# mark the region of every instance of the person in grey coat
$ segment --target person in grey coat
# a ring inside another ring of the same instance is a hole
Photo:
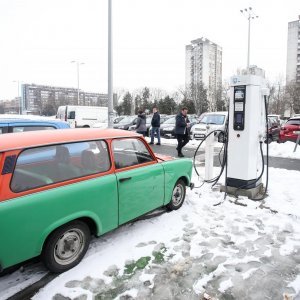
[[[136,132],[140,134],[144,134],[142,135],[145,136],[147,131],[146,122],[146,116],[143,112],[143,111],[140,110],[138,113],[138,116],[136,126]]]

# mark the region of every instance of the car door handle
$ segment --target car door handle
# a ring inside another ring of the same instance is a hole
[[[123,182],[131,179],[133,177],[124,177],[126,178],[121,178],[120,177],[119,182]]]

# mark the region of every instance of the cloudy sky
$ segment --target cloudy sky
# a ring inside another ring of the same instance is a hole
[[[300,12],[299,0],[274,1],[269,0],[113,0],[114,86],[118,88],[133,89],[145,86],[164,88],[170,91],[184,85],[185,71],[185,45],[192,40],[204,36],[223,47],[223,78],[228,78],[239,68],[246,66],[247,36],[247,20],[240,14],[240,9],[251,6],[260,17],[253,22],[252,33],[251,64],[255,64],[265,69],[268,77],[273,80],[285,75],[286,59],[287,23],[297,19]],[[16,80],[31,83],[73,87],[77,86],[75,65],[70,63],[73,59],[84,63],[80,69],[80,88],[92,92],[107,92],[107,0],[0,0],[0,99],[12,98],[17,95],[17,84],[12,81]]]

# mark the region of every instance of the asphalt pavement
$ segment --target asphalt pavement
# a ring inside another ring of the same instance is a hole
[[[289,170],[295,170],[300,171],[300,160],[298,159],[283,158],[277,157],[269,157],[269,167],[277,168],[281,168]],[[152,148],[154,152],[159,154],[172,156],[173,157],[177,157],[176,145],[151,145]],[[195,149],[192,149],[187,146],[183,148],[183,153],[185,157],[192,158],[194,157]],[[217,166],[219,165],[219,159],[217,154],[215,154],[214,159],[214,165]],[[204,154],[204,152],[203,151],[198,154]]]

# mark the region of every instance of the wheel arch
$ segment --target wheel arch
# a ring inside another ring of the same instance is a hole
[[[53,232],[59,228],[68,224],[74,221],[81,221],[87,224],[90,230],[92,235],[98,236],[100,235],[102,230],[102,226],[100,220],[97,215],[96,215],[92,213],[84,213],[86,214],[68,216],[68,218],[65,218],[58,220],[50,225],[45,229],[37,246],[37,250],[38,256],[42,252],[45,244],[48,239]]]

